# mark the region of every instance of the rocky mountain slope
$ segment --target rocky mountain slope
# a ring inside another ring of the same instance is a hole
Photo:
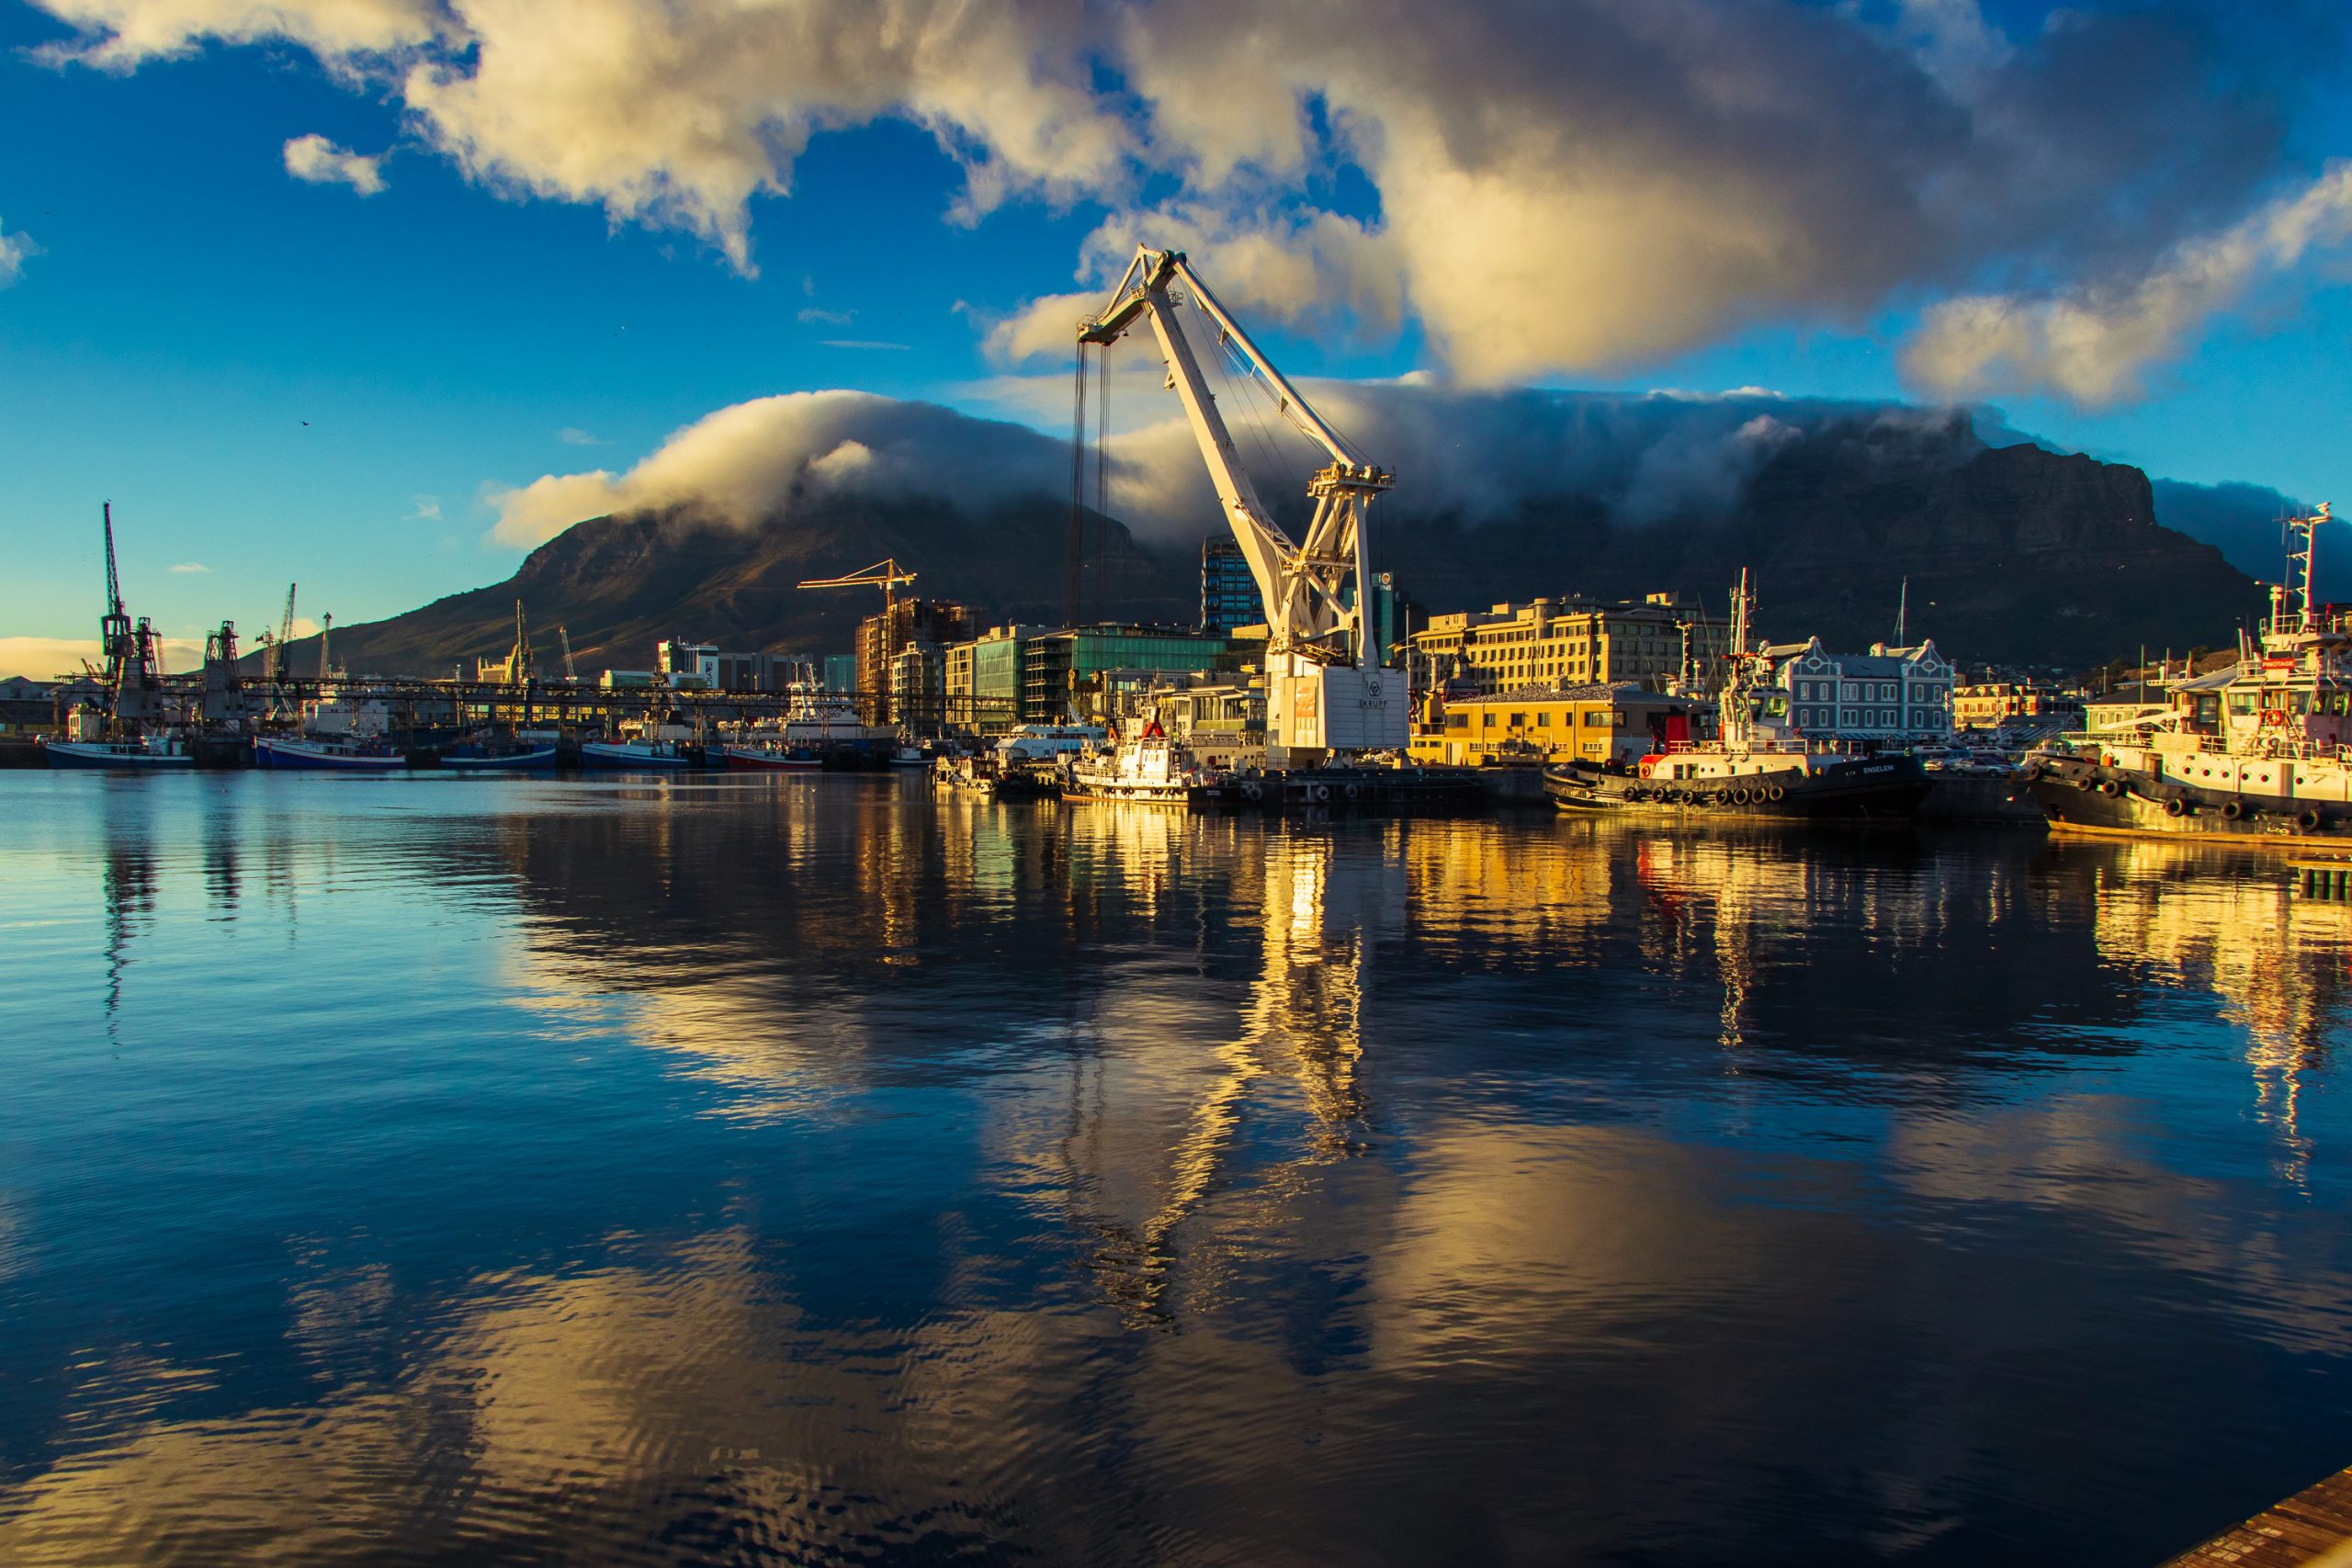
[[[1426,611],[1473,608],[1544,592],[1614,598],[1673,589],[1719,607],[1742,565],[1755,571],[1765,632],[1778,639],[1815,634],[1849,649],[1890,637],[1907,579],[1910,628],[1959,659],[2083,667],[2132,649],[2222,644],[2260,607],[2260,590],[2214,548],[2159,525],[2150,482],[2138,469],[2023,446],[1989,448],[1943,431],[1933,438],[1861,419],[1788,439],[1745,479],[1732,501],[1634,526],[1619,519],[1608,498],[1572,493],[1524,501],[1507,517],[1416,513],[1405,490],[1381,503],[1374,557]],[[921,572],[915,592],[972,604],[988,623],[1061,619],[1069,529],[1067,502],[1047,494],[972,509],[944,499],[881,499],[837,494],[797,501],[755,528],[729,527],[682,512],[586,520],[534,551],[512,580],[450,597],[377,624],[335,628],[338,661],[355,670],[444,673],[458,660],[505,650],[518,596],[552,652],[552,626],[566,624],[583,668],[647,668],[657,638],[678,633],[735,648],[820,654],[850,649],[855,622],[879,604],[869,591],[799,592],[794,584],[892,556]],[[1197,605],[1196,546],[1138,543],[1115,520],[1095,519],[1101,607],[1116,617],[1186,623]]]

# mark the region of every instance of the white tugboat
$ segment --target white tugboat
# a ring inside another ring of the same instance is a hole
[[[2324,504],[2312,515],[2290,519],[2288,582],[2273,587],[2267,626],[2258,639],[2241,635],[2239,657],[2232,668],[2170,682],[2174,706],[2147,729],[2115,738],[2099,737],[2073,755],[2037,755],[2019,771],[2054,831],[2222,837],[2289,847],[2328,840],[2352,841],[2352,773],[2344,750],[2352,734],[2352,615],[2314,606],[2312,591],[2312,539],[2331,510]]]
[[[1155,715],[1109,750],[1093,749],[1080,754],[1070,765],[1062,793],[1066,798],[1108,800],[1187,806],[1216,781],[1165,734]]]
[[[1770,660],[1749,644],[1753,599],[1745,570],[1735,594],[1727,672],[1719,701],[1719,735],[1713,742],[1669,741],[1642,759],[1631,773],[1578,761],[1544,769],[1545,792],[1563,812],[1645,809],[1756,818],[1898,818],[1910,816],[1928,791],[1928,781],[1919,761],[1910,756],[1860,756],[1826,748],[1803,735],[1786,720],[1785,702],[1772,690]]]

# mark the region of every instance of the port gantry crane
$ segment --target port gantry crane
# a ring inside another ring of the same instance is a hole
[[[1270,631],[1266,661],[1269,766],[1310,766],[1327,759],[1406,747],[1408,711],[1405,674],[1382,663],[1364,620],[1370,587],[1365,515],[1373,499],[1394,484],[1394,474],[1365,460],[1307,404],[1203,284],[1183,253],[1140,246],[1104,310],[1078,325],[1079,344],[1109,346],[1140,318],[1149,321],[1227,517],[1264,601]],[[1308,480],[1315,511],[1303,543],[1295,543],[1273,520],[1252,486],[1174,310],[1188,302],[1272,389],[1279,410],[1330,459]]]
[[[103,673],[109,732],[132,731],[161,715],[161,662],[156,636],[150,618],[141,616],[135,625],[127,614],[121,593],[112,527],[110,502],[102,505],[107,607],[101,619],[101,652],[106,667]]]

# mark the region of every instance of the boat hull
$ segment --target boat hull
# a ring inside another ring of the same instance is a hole
[[[816,771],[822,767],[822,759],[817,755],[729,746],[725,749],[727,767],[777,771]]]
[[[477,756],[443,754],[438,761],[438,767],[448,771],[474,773],[536,771],[552,770],[558,763],[558,747],[549,746],[526,751],[499,755]]]
[[[195,767],[195,758],[186,754],[156,753],[118,750],[105,743],[51,741],[43,748],[49,767],[144,773],[184,770]]]
[[[357,754],[330,750],[313,743],[261,738],[254,742],[255,765],[266,768],[379,774],[407,769],[408,759],[402,754]]]
[[[655,753],[611,744],[582,741],[580,750],[582,767],[670,771],[689,769],[698,765],[693,757],[677,753]]]
[[[1073,777],[1061,788],[1062,798],[1080,801],[1101,801],[1151,805],[1190,808],[1203,792],[1197,786],[1185,784],[1150,784],[1115,781],[1092,781]]]
[[[1545,793],[1562,813],[1641,812],[1665,815],[1748,819],[1899,819],[1910,818],[1928,793],[1931,782],[1916,758],[1864,758],[1808,772],[1792,770],[1723,780],[1655,781],[1580,769],[1549,768],[1544,773]]]
[[[2053,832],[2217,840],[2282,848],[2352,843],[2352,806],[2209,788],[2156,777],[2143,771],[2109,767],[2086,761],[2063,761],[2041,764],[2025,785]]]

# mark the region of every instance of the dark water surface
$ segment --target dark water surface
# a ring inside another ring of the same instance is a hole
[[[0,1561],[10,1564],[615,1562],[2147,1564],[2352,1461],[2352,1249],[2341,1069],[2352,910],[2290,897],[2281,864],[2225,850],[1965,835],[1725,833],[1534,819],[1288,828],[1114,807],[941,803],[918,780],[799,778],[646,783],[0,775]]]

